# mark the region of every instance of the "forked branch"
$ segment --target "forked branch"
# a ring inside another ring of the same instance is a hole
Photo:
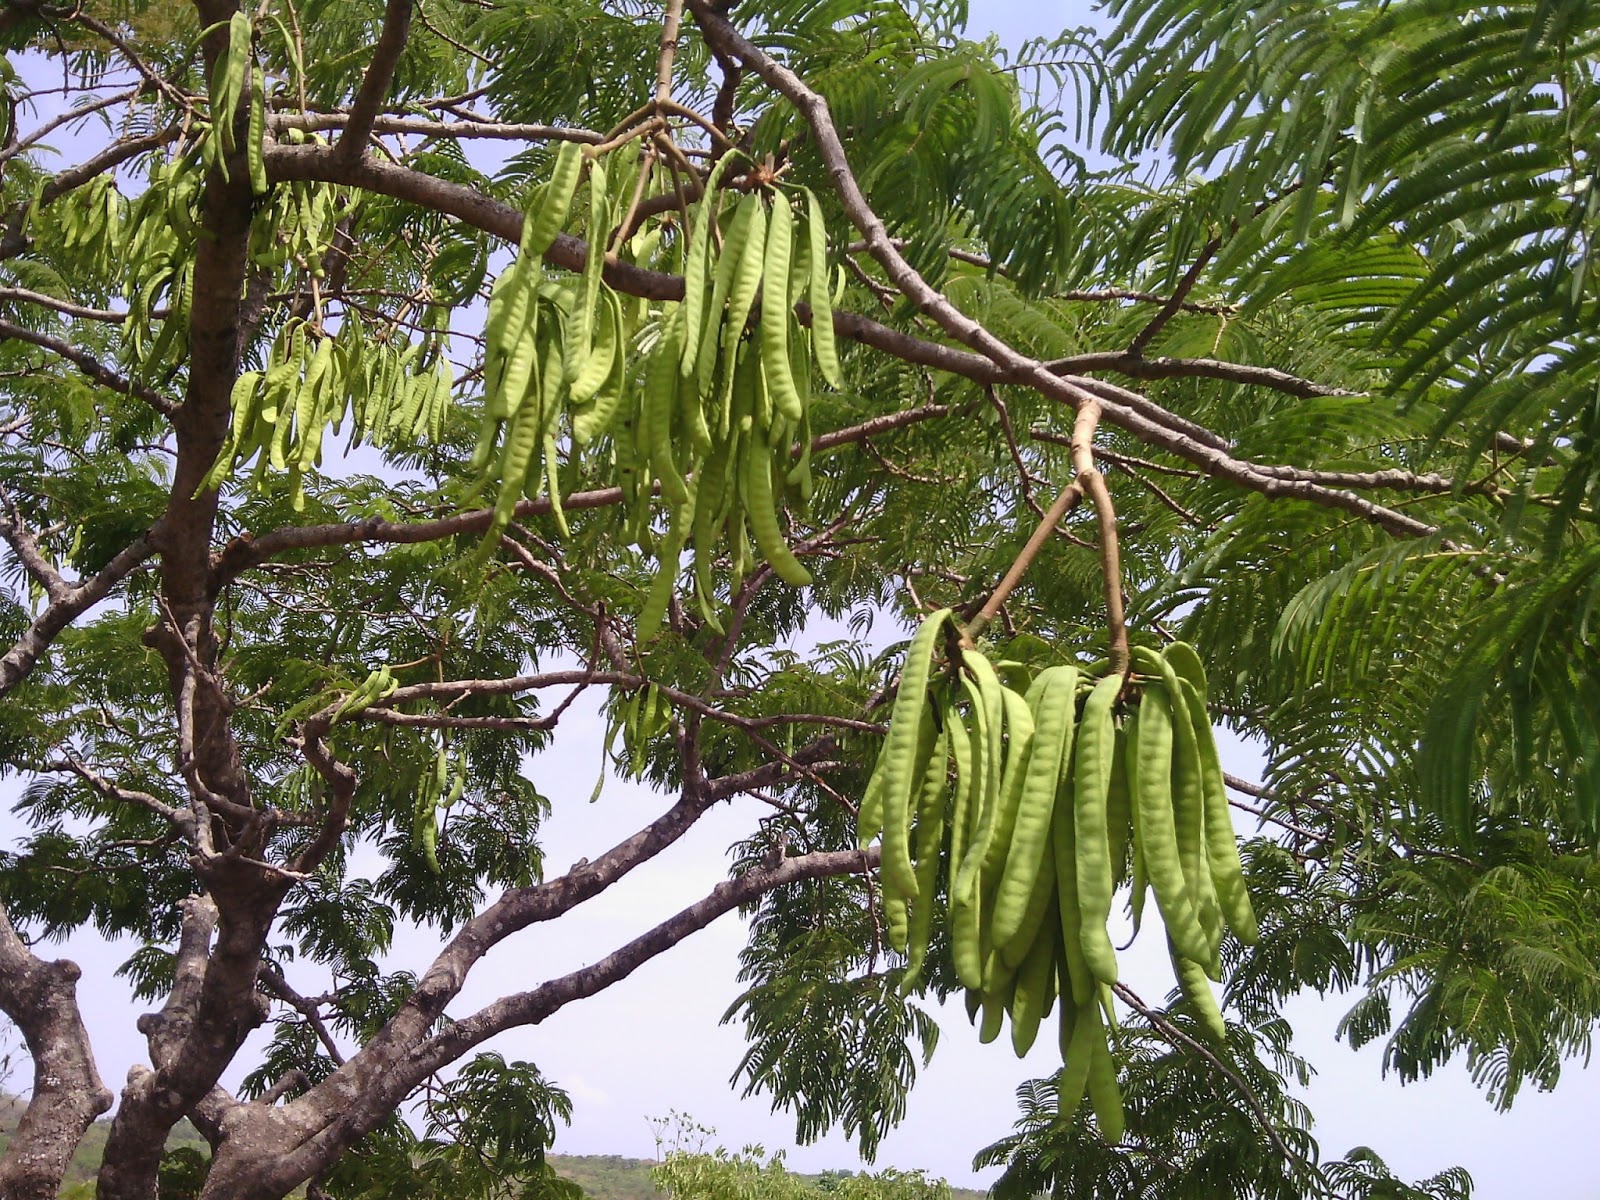
[[[970,646],[973,640],[999,612],[1008,597],[1021,580],[1066,515],[1088,494],[1095,509],[1099,531],[1099,546],[1105,590],[1111,669],[1117,673],[1126,673],[1129,659],[1115,512],[1104,477],[1094,465],[1093,437],[1101,412],[1099,403],[1091,399],[1078,409],[1070,444],[1075,478],[1063,488],[999,584],[962,633],[961,644]]]

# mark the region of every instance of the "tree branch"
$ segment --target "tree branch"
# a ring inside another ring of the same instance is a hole
[[[1274,368],[1246,365],[1206,358],[1143,357],[1128,350],[1080,354],[1048,362],[1044,365],[1055,374],[1070,375],[1101,370],[1110,370],[1129,377],[1147,380],[1200,377],[1264,387],[1300,398],[1344,396],[1358,396],[1362,394],[1317,383]]]
[[[764,866],[717,885],[710,894],[595,963],[523,993],[508,996],[418,1042],[388,1062],[363,1063],[365,1049],[325,1082],[280,1109],[252,1113],[261,1123],[260,1149],[249,1161],[230,1160],[225,1153],[213,1164],[210,1194],[225,1195],[231,1178],[258,1180],[281,1194],[318,1173],[344,1149],[387,1117],[394,1104],[419,1082],[497,1033],[514,1027],[539,1023],[570,1002],[599,993],[725,913],[779,887],[806,880],[869,871],[876,861],[876,849],[825,852],[789,858],[771,867]],[[269,1132],[293,1136],[294,1142],[268,1142]],[[435,971],[431,968],[417,991],[421,995]],[[370,1074],[370,1081],[358,1087],[355,1080]]]
[[[1120,983],[1113,986],[1113,991],[1127,1004],[1142,1015],[1171,1043],[1184,1046],[1197,1054],[1232,1083],[1251,1110],[1263,1132],[1280,1155],[1297,1170],[1310,1174],[1310,1165],[1287,1146],[1257,1097],[1240,1074],[1207,1046],[1181,1029],[1158,1010],[1148,1005],[1126,985]]]
[[[375,46],[373,57],[353,101],[344,131],[335,145],[333,153],[341,161],[347,163],[359,160],[363,155],[379,109],[387,97],[400,58],[406,45],[412,16],[413,0],[387,0],[382,30]]]
[[[598,144],[606,139],[604,133],[575,127],[469,119],[445,121],[379,114],[372,119],[368,135],[411,134],[434,138],[463,139],[554,141],[571,141],[586,144]],[[329,113],[288,113],[270,116],[267,121],[268,128],[275,130],[295,129],[310,132],[347,128],[352,118],[351,113],[333,112]]]
[[[417,1052],[424,1061],[436,1058],[441,1066],[495,1034],[517,1026],[539,1023],[572,1001],[593,995],[630,975],[635,969],[726,913],[780,887],[807,880],[867,872],[876,865],[877,849],[816,852],[787,858],[775,866],[757,868],[717,885],[709,894],[593,964],[519,994],[503,997],[472,1015],[453,1023]]]
[[[855,178],[824,99],[788,69],[739,34],[723,14],[703,0],[687,0],[709,43],[742,62],[798,108],[810,129],[846,211],[865,239],[872,255],[912,304],[958,342],[973,348],[992,364],[1001,380],[1029,385],[1044,395],[1077,408],[1093,395],[1081,385],[1053,374],[1043,363],[1022,355],[937,293],[895,248],[885,226],[867,202]],[[1289,494],[1356,513],[1401,536],[1420,536],[1435,532],[1435,527],[1344,492],[1295,483],[1292,492],[1279,492],[1248,465],[1215,448],[1200,446],[1145,416],[1102,400],[1105,417],[1125,430],[1203,466],[1208,472],[1270,495]]]
[[[1221,245],[1221,237],[1212,237],[1202,248],[1196,259],[1179,282],[1172,295],[1145,326],[1135,335],[1128,348],[1128,353],[1137,358],[1142,357],[1143,351],[1178,311],[1197,282],[1202,272]]]
[[[1063,488],[1041,519],[1024,547],[978,613],[967,624],[960,638],[968,647],[1000,610],[1003,604],[1031,566],[1065,516],[1081,501],[1084,491],[1081,479],[1075,478]]]
[[[374,518],[361,521],[317,526],[286,526],[253,539],[243,536],[232,540],[213,561],[213,592],[248,569],[292,551],[361,543],[415,544],[488,529],[492,516],[491,510],[481,509],[428,521],[392,522]],[[878,416],[856,425],[814,437],[811,444],[814,454],[956,412],[954,405],[930,404]],[[621,503],[625,496],[618,487],[569,494],[561,500],[564,512],[605,507]],[[548,497],[518,501],[514,519],[548,514],[552,507]],[[798,457],[801,448],[797,442],[790,452]]]
[[[96,383],[113,391],[141,400],[163,416],[170,419],[179,407],[175,402],[146,385],[134,383],[106,367],[91,355],[58,338],[20,326],[8,320],[0,319],[0,340],[8,339],[24,342],[47,350],[77,367],[81,373]],[[69,315],[86,315],[90,310],[81,310]]]
[[[29,674],[57,635],[79,616],[106,597],[118,583],[141,565],[155,550],[156,526],[114,557],[95,577],[76,585],[58,600],[53,600],[14,645],[0,657],[0,696],[4,696]]]
[[[1107,615],[1110,669],[1112,673],[1125,675],[1129,668],[1129,650],[1122,595],[1122,581],[1116,515],[1105,479],[1094,463],[1093,437],[1100,413],[1099,403],[1091,401],[1080,407],[1071,438],[1071,457],[1080,483],[1092,501],[1098,525],[1100,554]]]
[[[59,571],[41,549],[34,534],[24,526],[21,515],[8,492],[0,486],[0,501],[5,511],[0,514],[0,537],[10,548],[28,575],[51,602],[61,601],[71,589]]]
[[[10,1200],[53,1200],[70,1159],[91,1123],[112,1105],[113,1095],[100,1080],[76,999],[76,983],[82,972],[69,960],[42,961],[33,955],[0,907],[0,1008],[21,1032],[34,1066],[32,1095],[0,1161],[0,1195]]]
[[[970,319],[955,313],[958,340],[987,347],[1000,346],[998,358],[915,337],[857,314],[836,310],[833,314],[836,333],[911,363],[945,371],[982,383],[1011,383],[1032,387],[1050,399],[1076,407],[1089,397],[1101,400],[1103,420],[1202,468],[1206,474],[1272,496],[1290,495],[1326,507],[1350,512],[1398,536],[1417,537],[1437,532],[1434,526],[1338,489],[1302,483],[1285,486],[1258,471],[1255,464],[1232,457],[1225,438],[1170,413],[1145,398],[1101,381],[1057,374],[1005,347]],[[403,199],[452,216],[512,243],[520,237],[522,214],[478,192],[406,168],[365,159],[349,168],[333,163],[325,146],[276,146],[267,149],[268,176],[278,180],[307,179],[344,184]],[[675,300],[683,297],[683,278],[609,260],[603,272],[608,283],[623,293],[653,300]],[[589,248],[577,238],[561,233],[545,256],[549,264],[580,272]],[[812,317],[808,304],[796,304],[796,316],[808,326]],[[704,6],[695,0],[689,6],[698,13]],[[923,283],[924,298],[935,294]]]

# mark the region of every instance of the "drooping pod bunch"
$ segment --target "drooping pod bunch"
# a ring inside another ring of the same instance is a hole
[[[253,26],[249,17],[244,11],[235,11],[229,20],[209,27],[205,32],[226,28],[228,33],[228,49],[216,59],[209,81],[209,120],[202,146],[202,155],[208,167],[218,170],[225,180],[229,173],[228,160],[236,148],[234,125],[240,104],[246,99],[248,83],[248,118],[246,160],[253,191],[259,195],[268,189],[264,165],[265,107],[265,76],[252,59]]]
[[[1087,1096],[1105,1137],[1121,1137],[1123,1117],[1111,1048],[1117,961],[1108,926],[1117,889],[1130,882],[1136,922],[1147,890],[1154,892],[1167,929],[1178,982],[1209,1034],[1220,1039],[1226,1030],[1208,978],[1220,975],[1219,947],[1225,926],[1247,943],[1257,937],[1209,721],[1203,669],[1192,648],[1176,642],[1163,653],[1135,651],[1136,674],[1094,677],[1071,664],[1046,667],[1019,694],[981,653],[965,648],[944,676],[934,672],[935,650],[950,631],[950,609],[926,618],[910,643],[882,752],[860,807],[858,835],[863,846],[881,835],[881,885],[889,944],[906,955],[905,989],[913,988],[925,965],[942,880],[952,968],[968,992],[968,1012],[981,1018],[980,1039],[994,1040],[1010,1016],[1014,1050],[1025,1055],[1057,1001],[1064,1066],[1059,1090],[1064,1118]],[[1001,664],[1014,681],[1020,664]]]
[[[254,477],[258,485],[268,469],[288,472],[294,509],[303,508],[305,475],[323,462],[323,436],[330,426],[337,435],[346,417],[351,421],[351,445],[366,441],[379,446],[400,438],[414,442],[440,439],[449,406],[453,380],[448,362],[441,354],[431,363],[423,362],[420,343],[409,343],[403,350],[366,337],[359,318],[351,315],[337,334],[319,333],[308,322],[292,318],[278,332],[264,370],[243,372],[235,382],[231,398],[231,425],[212,467],[195,492],[218,488],[237,465],[255,460]]]
[[[811,364],[831,387],[842,383],[834,339],[826,259],[826,233],[815,196],[803,190],[804,209],[797,220],[790,196],[779,190],[759,186],[734,199],[716,185],[734,156],[729,155],[714,170],[690,226],[684,271],[686,296],[647,376],[646,396],[655,402],[640,415],[647,424],[650,462],[675,510],[656,594],[670,594],[679,553],[692,547],[694,592],[704,617],[715,628],[713,564],[719,544],[728,543],[734,585],[749,571],[757,552],[780,578],[795,587],[811,583],[811,576],[784,539],[777,504],[787,487],[802,506],[810,500]],[[810,333],[797,322],[792,306],[803,297],[813,308]],[[672,480],[687,462],[692,474],[685,485]],[[797,463],[790,458],[795,441],[802,447]]]
[[[422,853],[427,866],[436,875],[442,873],[437,853],[439,834],[438,815],[441,809],[448,810],[461,798],[467,783],[465,759],[451,757],[447,731],[443,731],[431,765],[420,773],[413,808],[413,842]]]
[[[546,500],[559,533],[567,533],[561,475],[576,472],[580,458],[618,482],[625,496],[625,537],[659,563],[637,620],[636,636],[647,641],[659,627],[675,593],[684,552],[692,548],[692,589],[707,625],[717,630],[718,567],[726,559],[735,587],[761,559],[792,586],[812,579],[785,539],[779,508],[787,494],[804,506],[811,494],[811,366],[834,387],[841,384],[820,205],[808,191],[795,197],[758,181],[741,194],[720,187],[724,174],[742,155],[730,152],[711,170],[695,207],[664,247],[665,224],[623,236],[635,199],[648,194],[643,159],[614,151],[599,158],[579,143],[561,144],[549,178],[529,200],[516,258],[491,287],[483,341],[483,412],[471,460],[474,482],[461,499],[491,508],[481,551],[491,553],[523,500]],[[242,375],[234,391],[232,431],[203,487],[218,487],[236,463],[255,458],[258,478],[267,468],[289,471],[298,507],[305,472],[320,461],[322,425],[350,410],[356,437],[380,446],[400,435],[438,439],[452,380],[441,355],[402,351],[396,380],[381,349],[363,358],[360,317],[347,311],[334,344],[293,320],[280,332],[265,370]],[[685,299],[652,305],[618,293],[604,281],[608,257],[644,264],[664,257],[682,265]],[[337,194],[278,188],[271,203],[292,208],[310,244],[322,237],[339,211]],[[547,275],[542,258],[571,221],[579,221],[590,248],[577,277]],[[793,306],[803,299],[814,315],[809,333],[797,321]]]
[[[783,581],[801,587],[812,578],[785,540],[778,504],[787,489],[803,504],[810,497],[810,365],[834,386],[840,383],[826,264],[826,236],[816,198],[804,193],[805,209],[797,219],[790,196],[760,185],[739,196],[720,187],[737,154],[726,155],[709,174],[700,199],[670,250],[683,267],[685,298],[649,310],[606,286],[600,254],[625,206],[607,201],[634,195],[638,178],[609,187],[605,165],[574,145],[560,149],[552,177],[528,215],[518,261],[493,287],[486,333],[486,410],[475,459],[486,488],[496,488],[494,538],[509,520],[519,499],[547,495],[561,516],[553,468],[564,412],[569,413],[572,452],[607,440],[612,470],[625,495],[626,536],[660,564],[640,611],[636,632],[645,641],[658,629],[676,590],[681,558],[692,548],[693,592],[708,626],[721,628],[716,609],[717,563],[724,551],[736,585],[761,557]],[[590,254],[580,281],[560,285],[545,279],[538,263],[566,221],[586,168],[588,173]],[[661,249],[659,228],[635,237],[628,250],[640,261]],[[813,307],[813,334],[801,329],[792,308],[802,297]],[[668,511],[655,525],[657,495]]]

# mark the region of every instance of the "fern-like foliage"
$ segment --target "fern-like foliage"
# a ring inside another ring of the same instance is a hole
[[[974,1167],[1005,1166],[991,1193],[999,1200],[1022,1200],[1044,1194],[1060,1200],[1099,1200],[1135,1196],[1152,1200],[1179,1200],[1199,1196],[1230,1196],[1254,1200],[1300,1200],[1311,1197],[1465,1200],[1471,1193],[1471,1178],[1458,1168],[1411,1186],[1394,1176],[1375,1153],[1362,1147],[1339,1160],[1321,1163],[1308,1112],[1291,1091],[1309,1079],[1309,1066],[1288,1049],[1288,1028],[1279,1020],[1249,1030],[1234,1025],[1223,1055],[1234,1078],[1228,1078],[1180,1044],[1177,1050],[1144,1020],[1124,1022],[1118,1036],[1123,1058],[1119,1074],[1129,1131],[1119,1143],[1106,1143],[1083,1110],[1065,1122],[1058,1115],[1055,1079],[1030,1080],[1018,1089],[1020,1113],[1015,1132],[978,1152]],[[1167,1016],[1180,1032],[1195,1033],[1182,1016]]]

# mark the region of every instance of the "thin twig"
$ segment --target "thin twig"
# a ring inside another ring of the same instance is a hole
[[[1283,1140],[1260,1101],[1241,1075],[1208,1047],[1188,1034],[1157,1010],[1147,1004],[1125,984],[1113,984],[1113,991],[1127,1004],[1142,1015],[1171,1042],[1180,1043],[1197,1054],[1232,1083],[1246,1102],[1264,1133],[1284,1159],[1301,1171],[1310,1174],[1311,1168],[1305,1159],[1293,1152]]]

